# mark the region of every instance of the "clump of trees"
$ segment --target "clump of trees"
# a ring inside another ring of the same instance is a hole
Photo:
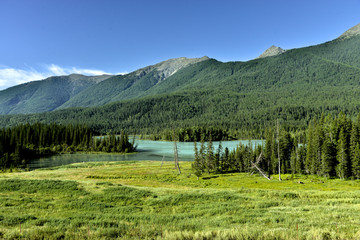
[[[175,130],[177,131],[171,130],[165,130],[160,133],[156,134],[151,134],[149,137],[150,139],[155,141],[159,140],[172,141],[175,135],[176,139],[181,142],[187,142],[200,141],[203,137],[205,141],[208,141],[211,133],[212,140],[215,141],[233,140],[237,138],[231,135],[228,131],[223,129],[219,127],[203,127],[196,126],[192,127],[186,127]]]
[[[136,149],[135,143],[133,138],[132,142],[129,141],[129,137],[126,133],[122,132],[120,136],[116,136],[113,132],[113,134],[109,134],[105,136],[95,137],[92,143],[91,144],[90,149],[97,152],[118,152],[123,153],[134,152]]]
[[[127,134],[123,133],[119,136],[115,136],[115,134],[104,136],[105,137],[94,138],[92,130],[84,125],[76,125],[42,124],[38,123],[33,125],[27,124],[19,125],[12,128],[0,129],[0,169],[4,169],[20,167],[25,167],[29,160],[43,156],[65,152],[86,151],[115,152],[131,152],[135,150],[134,142],[130,143]]]
[[[336,117],[322,115],[319,119],[310,121],[305,135],[306,139],[301,134],[290,132],[282,128],[278,131],[274,128],[267,128],[265,132],[265,145],[252,147],[251,144],[245,145],[240,144],[237,148],[231,151],[227,148],[223,149],[220,144],[217,151],[213,151],[211,137],[206,145],[203,137],[199,148],[197,142],[194,143],[195,159],[192,166],[196,175],[200,176],[205,173],[244,172],[248,172],[253,170],[253,165],[257,160],[257,165],[269,175],[281,173],[316,175],[326,177],[337,177],[341,179],[360,178],[360,113],[354,122],[342,112]],[[279,169],[279,159],[281,160]]]

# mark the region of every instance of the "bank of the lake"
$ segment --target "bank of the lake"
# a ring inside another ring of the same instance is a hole
[[[160,161],[173,161],[174,151],[174,142],[164,141],[140,140],[135,140],[136,153],[128,154],[101,154],[103,153],[95,154],[63,154],[40,158],[32,161],[26,166],[30,169],[52,167],[74,163],[83,162],[97,162],[120,161],[134,161],[132,160],[141,161],[147,160]],[[190,142],[177,142],[177,145],[180,161],[194,161],[194,143]],[[225,141],[221,142],[222,147],[231,150],[235,149],[240,143],[244,145],[250,144],[254,147],[256,145],[263,144],[263,141],[259,140],[239,140],[235,141]],[[213,142],[215,150],[218,148],[220,142]]]

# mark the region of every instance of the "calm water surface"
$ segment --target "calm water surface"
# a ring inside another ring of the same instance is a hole
[[[126,155],[86,154],[66,154],[37,159],[32,161],[28,166],[31,169],[52,167],[81,162],[97,162],[135,160],[143,160],[172,161],[174,154],[174,146],[173,142],[142,140],[137,140],[135,141],[138,153]],[[179,158],[180,161],[192,161],[194,158],[194,143],[192,142],[184,143],[186,142],[177,142]],[[238,141],[225,141],[221,142],[223,148],[227,147],[231,150],[236,148],[236,146],[240,143],[247,145],[249,144],[249,140],[242,140]],[[262,144],[262,140],[252,140],[251,145],[256,146],[254,145]],[[215,151],[218,148],[219,142],[213,142]],[[197,147],[200,148],[200,142]]]

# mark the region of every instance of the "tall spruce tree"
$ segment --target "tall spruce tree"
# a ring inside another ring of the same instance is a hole
[[[321,169],[320,174],[325,177],[328,177],[335,176],[335,171],[336,155],[336,151],[335,146],[331,140],[330,136],[328,134],[324,139],[323,146],[322,144]]]
[[[360,144],[358,143],[357,143],[355,148],[354,151],[352,158],[352,175],[357,179],[359,179],[360,177]]]
[[[274,173],[273,170],[273,168],[271,166],[274,148],[273,147],[274,139],[273,132],[271,128],[267,128],[265,131],[265,139],[264,160],[265,161],[264,170],[268,172],[269,176]]]
[[[307,148],[306,158],[305,165],[305,172],[309,174],[313,174],[315,173],[314,164],[316,156],[316,151],[314,141],[314,129],[313,124],[314,123],[310,122],[308,127],[307,136],[307,140],[306,144]]]
[[[194,162],[192,164],[192,169],[194,170],[194,174],[197,176],[198,180],[199,178],[202,174],[203,172],[203,168],[197,146],[197,142],[195,141],[194,141],[194,151],[195,155],[194,158]]]
[[[214,169],[214,151],[213,146],[211,132],[209,135],[209,139],[207,143],[206,160],[206,168],[208,173],[212,172]]]
[[[343,129],[340,130],[340,132],[337,147],[337,161],[338,163],[336,167],[337,175],[338,173],[339,178],[344,179],[348,177],[348,173],[349,157],[347,153],[347,143],[346,136]]]

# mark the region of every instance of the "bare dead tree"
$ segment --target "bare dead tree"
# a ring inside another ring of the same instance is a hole
[[[165,159],[165,155],[164,153],[162,160],[161,167],[162,167]]]
[[[270,180],[269,176],[268,178],[267,176],[264,170],[263,170],[259,167],[258,166],[258,165],[260,162],[262,158],[262,151],[254,164],[254,162],[251,162],[252,166],[252,168],[255,168],[262,176],[268,180]],[[253,174],[253,173],[254,172],[250,173]]]
[[[175,169],[177,169],[179,173],[180,175],[181,173],[181,172],[178,159],[178,152],[177,143],[175,135],[175,130],[173,131],[174,147],[174,155]]]

